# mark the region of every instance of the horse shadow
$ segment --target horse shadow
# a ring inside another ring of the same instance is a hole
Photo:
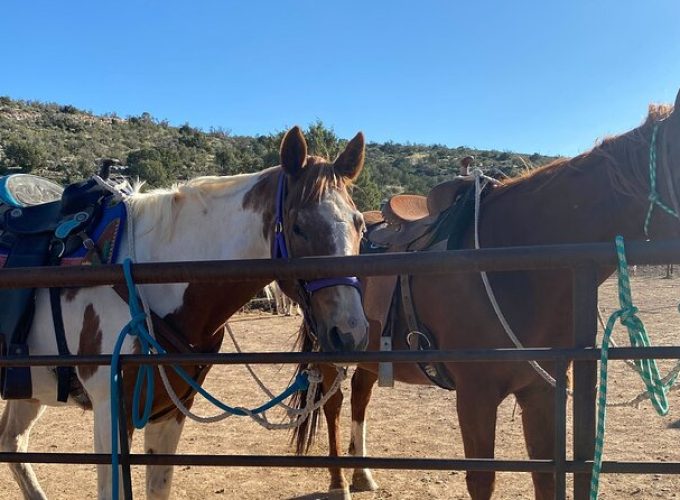
[[[323,492],[316,492],[299,496],[288,497],[284,500],[324,500],[328,498],[328,492],[327,491]]]

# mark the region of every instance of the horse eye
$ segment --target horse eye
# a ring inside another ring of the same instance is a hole
[[[298,224],[294,224],[292,228],[293,233],[298,236],[303,237],[304,237],[304,235],[299,225]]]

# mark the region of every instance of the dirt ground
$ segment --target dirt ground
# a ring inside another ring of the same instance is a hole
[[[455,412],[456,394],[429,387],[397,385],[394,389],[377,388],[370,407],[368,437],[369,454],[375,456],[454,458],[464,456]],[[322,470],[189,467],[178,467],[175,473],[172,499],[323,499],[328,483],[327,471]],[[671,427],[680,417],[679,393],[671,393],[669,416],[659,418],[647,402],[639,408],[612,408],[608,409],[605,460],[680,461],[679,430]],[[248,419],[234,417],[213,425],[187,424],[179,449],[181,453],[246,454],[291,454],[288,432],[266,431]],[[633,281],[634,299],[655,345],[678,345],[680,279],[662,280],[663,269],[640,269]],[[441,472],[376,470],[373,475],[381,488],[375,492],[353,494],[356,500],[467,498],[463,472]],[[92,449],[92,415],[81,410],[50,408],[32,431],[30,451],[87,452]],[[290,349],[299,319],[251,313],[236,316],[231,323],[244,351],[273,351]],[[680,478],[662,475],[603,475],[601,489],[601,499],[680,498]],[[94,466],[36,465],[36,473],[50,499],[77,499],[96,498],[96,474]],[[235,405],[252,406],[265,399],[243,367],[215,367],[207,379],[206,387],[227,402]],[[499,409],[496,457],[526,459],[519,413],[510,397]],[[641,390],[641,381],[623,362],[610,362],[609,400],[613,402],[631,399]],[[498,476],[495,499],[521,499],[533,497],[529,474],[502,473]],[[281,390],[290,377],[291,367],[258,367],[259,372],[275,392]],[[19,490],[5,466],[0,468],[0,499],[20,498]],[[609,280],[600,289],[600,302],[606,316],[615,309],[615,281]],[[136,498],[144,498],[144,470],[135,467],[133,477]],[[343,438],[347,444],[350,421],[349,407],[346,403],[343,418]],[[313,454],[326,454],[325,431],[323,427]],[[619,327],[614,335],[620,345],[627,341],[625,331]],[[215,411],[201,402],[194,407],[204,415]],[[133,452],[142,452],[140,434],[135,437]],[[661,364],[664,374],[674,362]],[[224,350],[233,351],[231,343],[225,340]],[[348,391],[348,380],[343,388]]]

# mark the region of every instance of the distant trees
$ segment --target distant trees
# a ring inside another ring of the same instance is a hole
[[[129,169],[129,174],[138,177],[142,180],[144,180],[152,186],[159,186],[165,184],[169,180],[167,172],[163,164],[159,150],[151,148],[147,148],[133,151],[128,154],[126,162]]]
[[[201,175],[228,175],[257,171],[279,163],[279,148],[284,131],[254,137],[233,135],[228,130],[216,129],[205,132],[188,124],[173,127],[147,113],[125,119],[113,115],[97,116],[79,110],[73,106],[14,100],[3,95],[0,99],[0,174],[9,171],[33,172],[64,183],[93,174],[98,157],[112,157],[125,159],[132,175],[138,176],[152,186],[163,186],[175,181]],[[434,185],[457,174],[459,160],[466,155],[475,155],[477,165],[495,168],[508,175],[515,175],[529,166],[537,166],[551,159],[537,154],[530,155],[529,162],[517,155],[506,151],[482,151],[463,146],[453,147],[390,143],[367,143],[365,168],[353,189],[353,196],[360,210],[377,209],[383,199],[396,192],[425,193]],[[334,160],[348,142],[318,119],[309,125],[304,133],[311,153]]]
[[[2,158],[0,162],[0,172],[5,173],[11,170],[27,173],[42,166],[45,160],[45,153],[37,142],[29,141],[18,139],[10,139],[2,142]]]

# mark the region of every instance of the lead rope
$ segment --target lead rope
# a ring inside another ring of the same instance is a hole
[[[324,405],[340,387],[346,376],[346,372],[338,367],[338,372],[330,390],[315,404],[313,399],[318,385],[322,380],[318,370],[309,370],[305,371],[309,384],[305,405],[303,409],[292,408],[281,400],[277,404],[286,410],[290,422],[277,424],[269,422],[265,412],[259,415],[245,408],[236,408],[265,428],[269,430],[289,429],[297,427],[303,423],[309,415]],[[202,424],[219,422],[235,414],[229,410],[213,415],[206,416],[198,415],[185,406],[174,390],[168,378],[164,365],[158,365],[159,374],[164,387],[172,402],[183,415],[191,420]],[[154,329],[149,306],[141,290],[137,290],[145,314],[146,326],[151,337],[155,339]],[[134,243],[133,217],[129,217],[127,230],[129,254],[134,261],[136,257],[136,249]],[[251,374],[265,394],[273,400],[277,398],[264,385],[252,370],[250,366],[246,365]],[[242,352],[227,322],[226,328],[236,346],[238,352]]]
[[[617,236],[615,241],[618,260],[618,277],[619,299],[620,308],[612,314],[607,322],[602,342],[600,365],[600,380],[598,392],[598,412],[595,445],[595,452],[592,470],[590,500],[597,500],[602,462],[605,432],[608,364],[608,352],[614,327],[617,319],[627,328],[631,347],[649,347],[651,343],[643,323],[637,316],[638,310],[633,304],[623,236]],[[646,387],[649,398],[658,414],[664,417],[668,412],[667,392],[678,376],[676,372],[669,380],[661,379],[656,361],[652,359],[639,359],[634,361],[637,371],[640,375]]]
[[[480,202],[482,192],[488,183],[502,184],[494,178],[484,175],[480,168],[475,168],[472,173],[475,181],[475,204],[474,227],[474,239],[475,249],[480,249],[479,236]],[[486,272],[482,270],[480,273],[487,295],[497,317],[507,335],[516,348],[522,349],[524,346],[515,334],[503,313],[497,301]],[[538,374],[549,384],[553,387],[556,387],[556,382],[554,378],[534,360],[529,360],[528,362]],[[484,182],[482,185],[482,178]]]

